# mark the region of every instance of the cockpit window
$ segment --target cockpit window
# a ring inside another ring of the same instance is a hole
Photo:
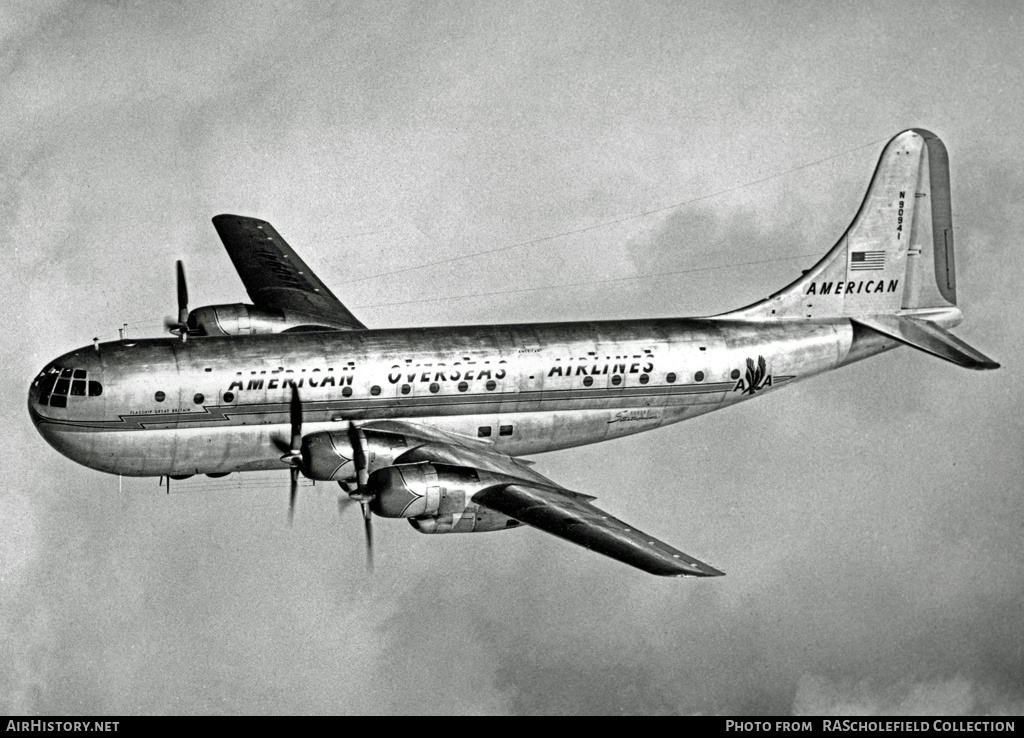
[[[88,381],[86,370],[55,366],[50,366],[43,370],[34,382],[39,389],[39,405],[61,408],[67,407],[67,397],[85,396],[96,397],[102,395],[102,385],[96,381]]]

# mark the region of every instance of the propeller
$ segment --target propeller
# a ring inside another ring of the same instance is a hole
[[[301,401],[298,390],[294,382],[290,382],[292,391],[289,410],[291,427],[290,445],[286,453],[279,458],[290,465],[290,489],[288,519],[289,525],[293,525],[294,512],[298,488],[299,475],[302,464],[302,410]]]
[[[368,572],[373,572],[373,550],[372,517],[370,506],[372,495],[367,491],[368,479],[367,444],[365,433],[353,423],[349,422],[348,435],[353,452],[353,461],[356,471],[356,490],[348,493],[350,498],[359,502],[362,510],[366,540],[366,559]]]
[[[184,341],[187,339],[189,329],[187,323],[189,315],[188,304],[188,293],[186,280],[182,261],[178,260],[176,263],[176,271],[178,314],[176,323],[168,318],[166,325],[171,333],[178,336]]]
[[[339,483],[347,492],[347,496],[338,496],[339,516],[350,502],[360,502],[366,539],[366,554],[367,570],[372,573],[373,569],[373,549],[372,516],[370,505],[373,495],[368,490],[367,443],[365,433],[354,424],[350,422],[348,429],[348,437],[353,450],[353,461],[356,471],[356,481],[353,489],[351,484]],[[291,382],[292,391],[289,410],[291,429],[291,437],[287,450],[283,441],[276,441],[281,449],[286,452],[279,458],[290,465],[290,488],[288,517],[289,525],[293,523],[299,476],[302,466],[302,403],[296,384]]]

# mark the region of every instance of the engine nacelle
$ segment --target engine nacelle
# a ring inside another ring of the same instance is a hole
[[[352,461],[354,455],[347,430],[317,432],[306,436],[302,440],[303,474],[309,478],[320,481],[351,481],[357,476]],[[408,442],[403,435],[366,430],[362,433],[366,440],[367,466],[370,473],[393,464],[395,460],[408,449]]]
[[[471,502],[472,496],[483,489],[514,480],[489,471],[448,464],[424,462],[394,464],[395,460],[428,446],[399,434],[366,429],[361,431],[365,439],[369,475],[366,489],[371,496],[370,510],[381,517],[409,518],[412,526],[422,533],[480,532],[509,529],[520,525],[519,521]],[[302,444],[303,473],[309,478],[321,481],[351,482],[356,476],[349,432],[340,430],[313,433],[304,437]]]
[[[368,490],[372,496],[370,506],[372,512],[383,517],[408,517],[413,527],[424,533],[482,532],[519,527],[519,521],[474,503],[471,498],[476,492],[507,480],[489,472],[466,467],[421,462],[384,467],[374,472],[368,479]]]
[[[327,330],[344,329],[349,327],[341,324],[333,324],[322,317],[289,310],[259,308],[255,306],[242,303],[204,306],[191,311],[188,318],[189,329],[198,335],[215,336],[241,336],[303,330]]]

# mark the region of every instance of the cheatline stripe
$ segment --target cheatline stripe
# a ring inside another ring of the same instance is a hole
[[[627,397],[633,401],[648,398],[724,393],[735,387],[735,381],[714,383],[675,385],[656,387],[599,388],[537,391],[500,394],[438,395],[419,398],[399,397],[319,400],[303,401],[303,414],[334,412],[356,413],[377,410],[416,409],[422,411],[438,410],[463,405],[501,406],[542,404],[539,408],[522,412],[544,412],[544,404],[581,400],[599,401]],[[182,428],[220,427],[233,417],[257,415],[289,415],[289,403],[274,403],[257,403],[239,406],[228,405],[204,406],[203,412],[123,415],[117,421],[81,421],[53,418],[40,415],[33,410],[34,417],[40,422],[63,426],[69,429],[102,431],[145,430],[152,426],[177,425]],[[795,375],[773,377],[774,386],[793,379]],[[583,410],[608,410],[617,408],[584,407]],[[236,423],[230,423],[225,427],[244,427]],[[307,419],[303,422],[328,422]],[[480,414],[491,412],[482,409]]]
[[[730,382],[696,387],[681,387],[674,391],[665,392],[673,388],[651,388],[659,391],[637,392],[638,388],[630,388],[598,394],[592,390],[562,390],[543,394],[543,398],[519,393],[512,395],[476,395],[447,397],[447,402],[437,403],[435,397],[409,399],[399,402],[394,398],[343,400],[327,400],[304,403],[304,414],[331,412],[359,413],[363,411],[413,409],[437,412],[455,406],[479,406],[522,405],[559,403],[583,400],[597,401],[627,397],[631,400],[662,396],[676,396],[723,393],[736,384]],[[131,415],[122,416],[120,421],[74,421],[39,417],[41,421],[83,429],[88,428],[99,430],[140,430],[150,427],[176,424],[180,427],[215,427],[233,417],[274,415],[288,416],[289,406],[283,403],[265,403],[240,406],[220,406],[204,408],[205,412],[173,414]],[[481,413],[494,411],[481,408]],[[786,381],[782,376],[775,383]],[[327,422],[306,419],[306,422]],[[582,408],[598,410],[609,408]]]

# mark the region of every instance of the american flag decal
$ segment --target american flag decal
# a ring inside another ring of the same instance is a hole
[[[863,271],[880,270],[884,269],[886,252],[882,250],[876,251],[867,251],[851,252],[850,257],[850,263],[849,267],[851,271]]]

